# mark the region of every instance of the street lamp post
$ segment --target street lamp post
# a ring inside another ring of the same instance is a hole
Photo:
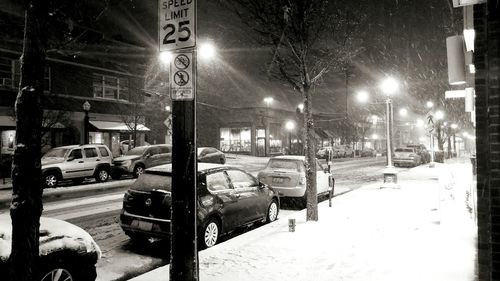
[[[384,175],[384,184],[380,187],[398,187],[397,182],[397,172],[393,165],[392,160],[392,153],[393,149],[392,144],[393,128],[393,109],[391,95],[396,93],[398,89],[398,82],[393,78],[389,77],[382,81],[380,86],[382,90],[387,96],[386,101],[386,133],[387,155],[387,166],[383,173]]]
[[[285,126],[288,132],[288,154],[293,154],[291,153],[292,149],[292,131],[293,131],[295,127],[295,123],[292,121],[290,120],[286,122]]]
[[[89,142],[89,111],[91,107],[90,103],[87,101],[85,101],[83,105],[83,109],[85,114],[84,121],[84,144],[88,144]]]
[[[270,127],[269,121],[270,123],[269,108],[270,104],[275,100],[271,97],[266,97],[265,99],[264,97],[264,102],[266,105],[266,114],[265,133],[265,154],[267,157],[270,151],[269,146],[270,148],[270,135],[269,131]]]

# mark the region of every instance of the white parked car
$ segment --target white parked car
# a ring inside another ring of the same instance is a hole
[[[40,222],[39,255],[40,253],[40,270],[39,275],[33,281],[90,281],[96,279],[96,264],[101,255],[101,251],[99,247],[88,233],[84,230],[70,223],[56,219],[41,217]],[[11,217],[7,214],[0,214],[0,275],[4,281],[9,281],[9,257],[11,253],[12,233]]]
[[[276,191],[277,191],[280,197],[298,199],[301,206],[305,206],[307,200],[306,195],[305,156],[290,156],[279,156],[270,158],[265,169],[259,172],[257,177],[261,182],[271,186]],[[317,190],[318,196],[327,194],[333,186],[333,177],[331,173],[324,169],[317,159],[315,160],[317,175]]]

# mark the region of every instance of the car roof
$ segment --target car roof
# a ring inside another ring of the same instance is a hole
[[[233,166],[220,164],[209,163],[199,162],[198,165],[198,173],[206,173],[217,170],[221,170],[230,168],[231,169],[238,169],[239,171],[239,168]],[[170,163],[171,164],[166,164],[153,167],[146,169],[147,172],[151,172],[156,173],[154,172],[165,173],[171,173],[172,171],[172,164]]]
[[[84,148],[87,147],[104,146],[106,146],[103,144],[84,144],[80,145],[69,145],[57,147],[51,148],[54,149],[70,149],[80,147]]]

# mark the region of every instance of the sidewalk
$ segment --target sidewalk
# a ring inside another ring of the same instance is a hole
[[[319,222],[305,222],[305,210],[299,211],[287,217],[281,217],[275,222],[239,236],[199,253],[200,280],[205,281],[237,280],[241,281],[292,280],[300,281],[367,280],[405,280],[468,281],[475,280],[476,246],[476,228],[474,221],[471,187],[472,181],[472,168],[470,162],[453,160],[444,164],[436,163],[435,169],[422,166],[399,173],[399,189],[380,189],[381,182],[364,186],[359,189],[334,198],[332,208],[328,207],[328,200],[319,204]],[[169,266],[167,265],[132,279],[136,281],[155,280],[169,280]],[[288,232],[288,222],[289,218],[296,218],[296,232]]]

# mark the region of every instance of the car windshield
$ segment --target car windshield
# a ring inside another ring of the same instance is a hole
[[[300,167],[301,165],[301,161],[296,160],[280,159],[271,159],[268,164],[267,167],[271,169],[279,169],[297,171],[301,171]]]
[[[42,157],[60,157],[60,158],[64,157],[66,153],[69,149],[67,148],[55,148],[50,150]]]
[[[409,148],[399,148],[394,151],[396,152],[413,152],[413,149]]]
[[[126,155],[142,155],[147,148],[148,147],[137,147],[132,149],[128,151],[127,151]]]

